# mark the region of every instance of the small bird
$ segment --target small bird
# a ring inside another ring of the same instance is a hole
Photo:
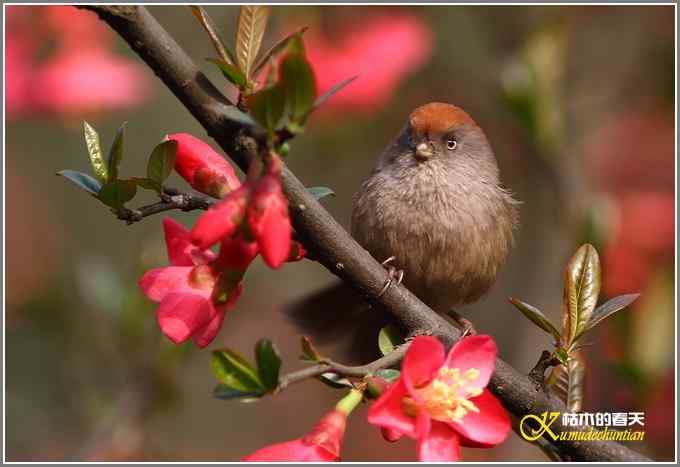
[[[482,130],[465,111],[453,105],[435,102],[416,108],[399,134],[380,155],[374,170],[354,197],[351,230],[353,237],[379,261],[394,258],[391,266],[403,271],[405,286],[438,313],[448,313],[451,309],[479,300],[491,287],[513,244],[513,232],[518,224],[518,203],[501,185],[496,158]]]
[[[479,300],[492,286],[513,245],[513,234],[518,225],[518,203],[501,184],[496,158],[483,131],[465,111],[453,105],[435,102],[416,108],[397,137],[379,155],[374,169],[354,196],[351,229],[352,236],[377,260],[389,264],[391,272],[415,295],[437,312],[451,317],[463,327],[470,327],[469,323],[454,311],[457,307]],[[341,337],[350,337],[349,353],[364,360],[374,350],[378,329],[391,320],[385,310],[367,308],[361,297],[344,284],[335,284],[287,307],[288,314],[303,330],[319,341],[334,341]]]

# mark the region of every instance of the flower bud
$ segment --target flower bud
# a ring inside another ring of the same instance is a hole
[[[216,152],[206,143],[187,133],[179,133],[166,136],[167,140],[177,141],[177,155],[175,165],[175,171],[183,178],[196,190],[216,198],[222,198],[227,194],[239,187],[241,183],[231,165],[221,155]]]
[[[197,246],[202,249],[206,249],[224,238],[232,235],[237,229],[243,220],[250,191],[247,185],[242,185],[240,188],[230,194],[222,200],[212,206],[198,218],[191,232],[191,241]]]
[[[292,228],[288,211],[288,201],[282,191],[280,178],[278,174],[268,173],[261,177],[254,189],[252,201],[248,209],[248,221],[252,232],[260,247],[260,252],[266,264],[273,268],[279,268],[288,258],[290,253]]]
[[[374,376],[372,376],[365,379],[366,385],[367,383],[366,389],[371,398],[375,399],[379,398],[382,393],[386,391],[390,384],[383,378]]]
[[[401,432],[393,428],[383,427],[381,429],[381,433],[384,439],[389,442],[395,442],[399,440],[403,435]]]

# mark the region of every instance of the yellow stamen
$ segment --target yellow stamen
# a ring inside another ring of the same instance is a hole
[[[458,368],[442,367],[432,381],[427,385],[416,390],[423,402],[422,406],[431,418],[439,421],[460,423],[469,412],[479,412],[478,407],[469,399],[482,394],[482,389],[471,385],[480,377],[480,371],[474,368],[469,368],[462,375]],[[415,415],[415,402],[408,397],[403,404],[404,411],[410,415]]]

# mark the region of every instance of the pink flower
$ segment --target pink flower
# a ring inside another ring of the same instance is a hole
[[[429,59],[432,53],[432,34],[424,21],[417,16],[409,13],[397,11],[359,18],[343,31],[330,37],[310,37],[306,42],[308,50],[308,57],[314,68],[320,93],[325,92],[334,85],[347,78],[358,75],[358,79],[327,101],[323,108],[339,110],[360,110],[366,112],[375,112],[385,106],[394,95],[401,81],[424,65]]]
[[[267,462],[288,461],[329,462],[338,460],[346,425],[347,413],[337,409],[325,415],[310,432],[301,438],[292,441],[270,445],[259,450],[241,459],[247,462],[255,462],[260,461]]]
[[[205,142],[187,133],[179,133],[166,136],[166,139],[177,141],[177,156],[175,164],[175,169],[181,177],[185,179],[193,188],[201,192],[217,198],[222,198],[228,193],[238,188],[241,184],[232,166],[221,155],[216,152]]]
[[[150,270],[143,275],[139,282],[140,287],[148,298],[160,303],[157,313],[159,325],[164,334],[175,343],[181,343],[192,337],[199,347],[205,347],[214,339],[221,326],[227,311],[234,306],[242,291],[242,278],[248,265],[257,253],[256,244],[239,239],[230,239],[222,244],[219,256],[208,250],[198,248],[191,243],[189,232],[171,218],[165,218],[163,222],[168,253],[171,266]]]
[[[70,115],[86,113],[97,113],[105,110],[124,109],[136,106],[144,101],[148,93],[147,76],[137,64],[122,59],[101,48],[70,48],[61,50],[40,67],[35,76],[32,90],[36,104],[47,111]]]
[[[401,376],[369,409],[368,422],[388,429],[391,437],[401,433],[417,440],[418,455],[421,461],[454,461],[460,459],[459,446],[490,447],[505,440],[511,428],[506,411],[486,387],[495,367],[496,345],[489,336],[479,335],[465,338],[456,344],[446,356],[443,344],[433,337],[423,336],[414,339],[403,360]]]

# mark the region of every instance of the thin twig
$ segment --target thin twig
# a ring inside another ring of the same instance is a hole
[[[290,385],[308,378],[319,376],[325,373],[332,372],[341,376],[354,377],[362,377],[373,374],[381,369],[394,367],[400,363],[409,345],[410,344],[406,343],[399,346],[387,355],[368,364],[357,366],[348,366],[326,359],[320,363],[288,374],[281,377],[276,391],[281,391]]]
[[[550,351],[544,350],[536,364],[528,374],[528,376],[535,384],[536,388],[545,391],[545,372],[548,368],[559,365],[560,361]]]
[[[117,211],[117,218],[124,221],[129,225],[140,221],[144,218],[152,215],[171,210],[178,210],[187,211],[208,209],[215,201],[205,197],[184,193],[174,189],[166,188],[160,196],[161,201],[140,207],[135,209],[123,208]]]

